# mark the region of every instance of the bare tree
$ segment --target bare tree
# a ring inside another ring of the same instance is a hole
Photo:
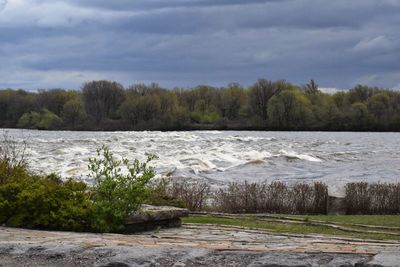
[[[304,87],[304,90],[307,95],[313,95],[318,93],[319,91],[319,90],[318,86],[313,79],[311,79],[309,83]]]
[[[249,95],[249,105],[252,111],[259,116],[265,121],[267,120],[268,116],[267,117],[268,102],[272,97],[282,91],[285,85],[285,81],[281,80],[274,82],[264,79],[260,79],[251,87]]]
[[[114,112],[118,109],[119,105],[124,101],[125,95],[124,89],[122,85],[116,82],[106,81],[94,81],[84,84],[82,91],[83,91],[84,100],[86,108],[88,115],[91,115],[96,121],[98,123],[103,119],[108,117]]]

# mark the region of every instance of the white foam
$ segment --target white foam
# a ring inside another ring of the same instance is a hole
[[[8,133],[18,142],[28,141],[27,154],[30,166],[35,171],[47,173],[54,172],[64,177],[78,177],[90,182],[88,176],[88,158],[96,156],[96,150],[103,145],[108,145],[117,158],[125,157],[131,160],[136,158],[142,161],[146,159],[145,152],[156,154],[159,158],[150,163],[156,168],[159,177],[165,175],[196,178],[222,184],[228,181],[263,181],[277,179],[296,182],[317,180],[334,185],[364,178],[370,181],[398,181],[400,170],[397,166],[400,155],[399,133],[329,133],[307,132],[247,132],[231,131],[149,132],[66,132],[24,131],[24,135],[30,137],[25,139],[21,135],[19,130],[9,130]],[[294,160],[285,161],[282,157]]]
[[[305,160],[313,162],[321,162],[323,161],[319,158],[306,154],[299,154],[293,151],[280,150],[279,152],[284,156],[288,158],[295,158],[303,160]]]

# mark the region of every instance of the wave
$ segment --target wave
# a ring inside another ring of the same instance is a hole
[[[87,175],[89,157],[96,157],[96,150],[104,144],[108,146],[117,159],[122,156],[131,160],[135,159],[146,160],[145,152],[156,154],[159,158],[150,163],[156,168],[157,176],[164,177],[190,177],[196,179],[210,179],[224,183],[246,179],[252,181],[270,179],[294,180],[308,176],[312,180],[319,180],[334,184],[343,179],[347,181],[358,181],[362,178],[389,181],[398,180],[400,170],[397,166],[400,155],[400,146],[398,134],[394,137],[386,134],[374,134],[287,132],[196,131],[186,132],[65,132],[24,131],[24,139],[18,130],[10,130],[9,134],[21,144],[24,140],[29,143],[25,152],[32,170],[43,172],[54,172],[65,178],[73,176],[91,182]]]
[[[280,150],[281,156],[283,156],[287,158],[288,159],[297,159],[304,160],[312,162],[322,162],[322,159],[306,154],[299,154],[293,151]]]

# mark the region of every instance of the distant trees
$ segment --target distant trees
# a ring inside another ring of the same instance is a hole
[[[84,84],[81,91],[74,91],[62,89],[42,90],[35,92],[8,89],[0,90],[0,127],[13,127],[47,129],[106,130],[157,130],[210,129],[263,129],[286,130],[347,130],[400,131],[400,92],[359,85],[350,90],[329,94],[322,92],[314,80],[303,86],[297,86],[281,80],[275,81],[260,79],[250,87],[244,88],[238,84],[232,84],[219,88],[203,85],[192,88],[167,90],[154,83],[149,85],[139,84],[124,88],[121,84],[111,81],[92,81]]]
[[[357,102],[351,105],[350,114],[351,121],[352,125],[361,130],[365,130],[368,128],[370,121],[370,115],[367,107],[365,103]]]
[[[39,90],[39,92],[37,96],[36,105],[37,103],[37,108],[42,109],[40,108],[45,108],[58,116],[62,117],[63,108],[64,104],[74,97],[76,93],[71,91],[67,91],[63,89],[52,89],[50,90]]]
[[[284,90],[278,94],[272,97],[269,103],[269,107],[268,111],[270,115],[270,119],[271,125],[276,128],[287,129],[305,129],[312,123],[312,119],[313,115],[311,109],[311,104],[309,100],[297,90],[293,88],[289,88]]]
[[[107,81],[101,80],[103,81],[94,81],[85,83],[82,89],[83,96],[87,114],[94,119],[97,124],[101,122],[104,119],[111,116],[112,117],[116,115],[116,111],[125,98],[124,88],[120,83]]]
[[[318,88],[318,86],[315,82],[315,81],[311,79],[309,83],[304,87],[305,94],[310,95],[314,95],[320,92]]]
[[[22,90],[15,90],[8,89],[4,90],[0,90],[0,127],[15,127],[18,122],[19,118],[26,112],[36,109],[35,99],[36,95]]]
[[[259,79],[250,89],[249,96],[249,103],[250,109],[264,121],[266,121],[268,117],[267,115],[268,109],[268,103],[271,98],[275,95],[282,91],[285,85],[285,81],[280,81],[274,82],[267,80],[263,79]]]
[[[226,118],[229,120],[235,120],[239,118],[241,109],[245,103],[245,93],[242,87],[238,84],[231,84],[226,88],[222,88],[219,92],[216,105],[217,109],[219,112],[221,117]]]
[[[63,105],[62,113],[63,119],[66,125],[70,126],[73,130],[87,118],[87,116],[84,103],[80,96],[75,98],[71,99]]]
[[[19,120],[17,126],[21,128],[27,128],[47,130],[54,130],[59,129],[61,128],[63,123],[62,119],[52,112],[44,108],[38,112],[34,111],[28,112],[29,113],[24,113]]]

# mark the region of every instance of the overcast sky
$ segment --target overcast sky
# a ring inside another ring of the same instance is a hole
[[[86,81],[101,79],[115,80],[125,84],[156,82],[165,87],[186,87],[202,84],[222,86],[234,81],[246,86],[253,83],[257,78],[284,79],[297,84],[304,84],[313,77],[321,87],[340,88],[349,88],[359,83],[394,88],[400,88],[400,0],[162,0],[0,0],[0,88],[8,87],[30,89],[59,87],[77,89]]]

